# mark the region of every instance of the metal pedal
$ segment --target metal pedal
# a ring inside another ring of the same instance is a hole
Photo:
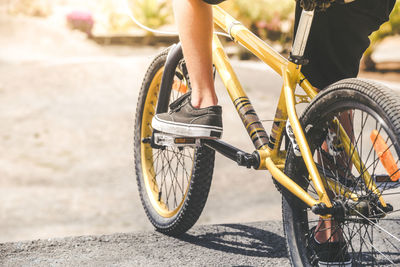
[[[166,147],[186,147],[188,146],[193,147],[200,146],[201,142],[201,139],[197,138],[189,137],[178,136],[170,134],[159,132],[158,133],[154,133],[154,143],[159,146]]]

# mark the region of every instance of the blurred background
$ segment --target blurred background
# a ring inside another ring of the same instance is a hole
[[[0,242],[81,235],[152,230],[141,206],[136,186],[133,161],[133,135],[136,100],[146,68],[157,53],[177,41],[177,37],[151,34],[137,27],[127,15],[123,1],[107,0],[0,0]],[[217,156],[214,178],[208,202],[198,224],[251,222],[265,220],[280,220],[280,196],[267,173],[243,169],[223,157]],[[231,0],[221,5],[280,52],[287,54],[290,47],[294,4],[292,0]],[[360,76],[380,81],[400,92],[400,3],[398,0],[390,21],[371,37],[372,42],[363,59]],[[227,51],[239,76],[261,119],[271,120],[281,84],[279,77],[239,47],[226,41]],[[128,0],[134,15],[144,24],[153,28],[171,31],[175,30],[170,0]],[[224,139],[248,152],[254,151],[251,142],[237,117],[231,118],[226,115],[234,111],[228,96],[217,78],[218,95],[224,110]],[[266,121],[266,128],[270,130],[270,124]]]

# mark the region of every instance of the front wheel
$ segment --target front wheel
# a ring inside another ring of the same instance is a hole
[[[153,131],[151,124],[158,102],[162,101],[165,107],[190,89],[190,85],[182,57],[174,64],[176,68],[167,93],[169,99],[159,99],[161,81],[169,49],[159,54],[153,61],[147,71],[140,91],[136,113],[134,146],[135,164],[138,188],[143,206],[150,221],[158,231],[170,235],[178,235],[190,229],[199,218],[207,199],[211,183],[214,165],[215,152],[206,146],[190,147],[158,147],[150,145]]]
[[[331,229],[322,229],[321,225],[326,225],[322,218],[314,214],[308,206],[288,192],[283,189],[283,221],[291,261],[294,266],[318,266],[321,260],[312,244],[320,231],[326,235],[324,241],[343,243],[340,249],[331,248],[332,259],[341,259],[344,253],[354,266],[395,266],[400,264],[400,186],[399,156],[400,152],[400,97],[378,84],[369,81],[356,79],[346,79],[330,86],[319,94],[306,109],[300,119],[304,131],[318,169],[330,199],[340,205],[342,213],[335,214],[330,225]],[[285,173],[301,186],[311,195],[318,199],[314,186],[310,181],[308,172],[301,157],[297,157],[290,148],[286,161]],[[342,132],[338,123],[342,125]]]

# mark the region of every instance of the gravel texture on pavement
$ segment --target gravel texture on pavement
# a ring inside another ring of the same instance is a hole
[[[244,224],[232,224],[200,226],[194,228],[179,238],[169,237],[157,232],[142,232],[96,236],[87,236],[0,244],[0,266],[7,266],[289,266],[289,262],[281,223],[273,221]]]

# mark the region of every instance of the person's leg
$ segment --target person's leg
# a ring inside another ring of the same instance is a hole
[[[189,75],[192,90],[179,98],[173,103],[169,112],[154,115],[152,122],[152,127],[156,130],[167,133],[182,136],[201,138],[210,138],[214,139],[221,138],[223,129],[222,124],[222,107],[217,105],[218,100],[215,91],[213,77],[212,54],[212,45],[213,23],[212,8],[210,4],[218,4],[223,0],[174,0],[173,6],[184,56]]]
[[[210,4],[217,4],[222,0],[174,0],[173,5],[184,57],[189,74],[190,82],[192,90],[175,101],[173,107],[169,112],[154,115],[152,122],[153,128],[159,131],[176,135],[200,138],[221,138],[222,132],[222,108],[217,105],[218,100],[215,92],[213,75],[212,56],[212,43],[213,25],[212,8]]]
[[[194,108],[201,108],[216,105],[218,101],[215,91],[213,78],[212,55],[212,37],[213,29],[212,6],[200,0],[174,0],[173,5],[175,17],[178,28],[180,38],[192,88],[191,102]]]

